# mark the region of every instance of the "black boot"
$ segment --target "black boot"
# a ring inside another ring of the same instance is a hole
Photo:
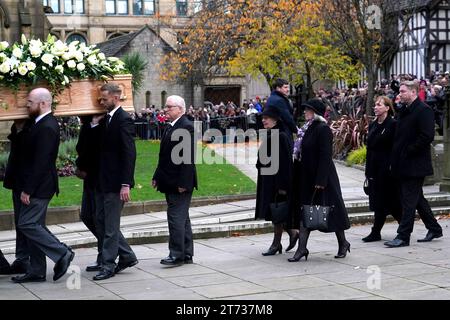
[[[272,244],[269,249],[265,252],[262,253],[263,256],[266,256],[275,255],[278,251],[281,255],[282,251],[281,239],[283,231],[283,225],[281,224],[274,224],[274,238]]]
[[[350,243],[346,240],[344,230],[335,232],[338,242],[339,247],[337,255],[336,254],[335,258],[345,258],[348,251],[349,253],[350,251]]]
[[[302,226],[300,226],[299,235],[299,242],[298,247],[293,257],[288,259],[289,262],[297,262],[304,256],[306,262],[309,254],[309,252],[307,248],[306,249],[310,231]]]

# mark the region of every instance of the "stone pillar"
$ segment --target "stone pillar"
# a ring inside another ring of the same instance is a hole
[[[443,141],[444,145],[444,154],[443,173],[443,177],[442,182],[440,186],[440,191],[446,192],[450,192],[450,113],[450,84],[445,88],[446,92],[446,101],[444,113],[444,137]]]

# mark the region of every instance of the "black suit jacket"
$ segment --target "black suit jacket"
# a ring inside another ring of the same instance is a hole
[[[101,143],[100,140],[101,135],[99,131],[103,128],[99,126],[92,128],[91,127],[90,121],[86,121],[81,127],[77,144],[76,149],[78,156],[75,162],[78,169],[82,171],[86,172],[86,177],[84,181],[93,189],[97,184],[99,168],[100,151],[99,147]]]
[[[434,139],[435,130],[434,129],[434,115],[433,111],[429,106],[422,102],[417,98],[411,105],[403,109],[398,118],[396,133],[395,132],[391,164],[392,173],[397,176],[412,177],[424,177],[433,174],[430,149],[430,145]]]
[[[26,141],[27,135],[33,123],[33,120],[27,120],[24,125],[22,130],[18,131],[14,123],[11,128],[11,133],[7,136],[11,143],[10,146],[10,151],[8,161],[5,169],[5,173],[4,180],[3,184],[5,188],[14,190],[21,191],[23,187],[22,184],[23,179],[21,177],[24,171],[25,165],[25,160]]]
[[[295,134],[297,131],[297,127],[295,121],[293,117],[293,109],[290,102],[288,98],[278,91],[274,90],[271,94],[267,101],[265,108],[269,109],[274,107],[280,115],[280,117],[284,124],[283,129],[289,137],[290,132]]]
[[[136,151],[134,139],[134,123],[130,116],[120,107],[114,114],[107,126],[106,121],[106,117],[101,120],[100,125],[101,141],[99,161],[98,186],[100,190],[105,193],[119,193],[123,184],[128,184],[131,189],[134,185],[134,174],[136,158]]]
[[[58,183],[58,179],[56,167],[56,162],[60,140],[60,130],[58,122],[52,114],[48,114],[37,123],[32,125],[28,134],[25,140],[25,146],[24,153],[25,159],[21,185],[23,186],[23,191],[34,198],[49,199],[55,194],[59,194]]]
[[[188,192],[192,192],[194,188],[197,188],[197,180],[196,169],[194,161],[195,150],[194,131],[193,123],[184,114],[175,124],[172,128],[169,124],[166,130],[161,141],[158,165],[152,179],[156,181],[158,191],[165,193],[178,193],[178,187],[185,188]],[[186,148],[177,153],[181,158],[190,156],[187,162],[183,161],[179,164],[174,163],[171,155],[175,147],[181,147],[177,145],[182,142],[187,136],[178,137],[176,141],[172,141],[173,136],[184,133],[188,135],[190,140],[182,147]],[[185,150],[189,150],[191,154],[184,154]]]

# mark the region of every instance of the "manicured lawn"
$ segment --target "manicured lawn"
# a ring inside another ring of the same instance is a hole
[[[228,195],[254,193],[256,189],[255,183],[249,178],[243,174],[233,166],[228,164],[215,164],[211,165],[203,164],[199,164],[197,168],[199,183],[199,190],[194,192],[194,197],[221,195]],[[132,192],[132,201],[155,200],[164,199],[164,195],[151,188],[150,183],[158,160],[159,142],[145,141],[136,141],[137,153],[137,160],[135,174],[135,179],[136,185]],[[52,199],[50,206],[54,207],[75,205],[79,205],[81,201],[82,187],[82,180],[74,177],[59,178],[60,190],[60,195]],[[0,210],[7,210],[12,209],[11,191],[0,187]]]

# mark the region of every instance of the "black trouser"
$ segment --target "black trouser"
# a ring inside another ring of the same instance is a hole
[[[190,220],[189,217],[189,208],[192,196],[192,192],[185,192],[183,193],[175,193],[165,194],[168,207],[167,212],[169,231],[169,253],[172,258],[184,260],[186,256],[193,256],[193,238]]]
[[[393,211],[389,213],[387,210],[375,210],[374,213],[374,219],[373,232],[380,233],[385,223],[387,216],[387,215],[391,214],[395,219],[396,221],[400,223],[401,222],[401,218],[402,216],[401,211]]]
[[[428,230],[435,233],[441,233],[442,229],[435,218],[429,205],[427,200],[424,197],[422,188],[424,182],[424,178],[400,178],[400,187],[401,201],[403,213],[401,221],[397,231],[398,233],[397,238],[408,241],[413,230],[416,207],[420,217]]]
[[[99,238],[96,226],[96,217],[95,194],[95,188],[92,187],[85,181],[83,185],[83,191],[81,207],[80,214],[80,218],[81,220],[97,239],[97,246],[98,250],[97,261],[98,264],[101,264],[101,254],[100,256],[101,248],[99,247],[100,241],[99,243]]]
[[[30,198],[30,204],[26,205],[22,204],[20,208],[20,214],[17,228],[23,233],[27,240],[28,247],[30,251],[30,267],[28,272],[39,276],[46,276],[46,256],[47,256],[56,263],[66,254],[68,250],[67,246],[62,243],[49,231],[45,225],[45,221],[48,205],[51,199],[44,199]]]
[[[113,272],[116,265],[115,260],[119,255],[119,263],[128,263],[137,259],[130,246],[129,246],[120,230],[120,219],[121,213],[124,203],[120,198],[120,193],[102,193],[97,191],[95,192],[96,218],[96,228],[98,235],[99,248],[101,248],[102,266],[106,271]]]
[[[9,267],[9,263],[4,256],[2,251],[0,249],[0,269],[3,268],[7,268]]]
[[[21,192],[16,190],[12,190],[12,195],[14,210],[14,217],[16,229],[16,247],[15,256],[16,260],[15,264],[20,263],[26,270],[29,266],[30,262],[30,252],[28,246],[26,237],[24,235],[18,227],[19,221],[20,211],[22,204],[20,197]]]

